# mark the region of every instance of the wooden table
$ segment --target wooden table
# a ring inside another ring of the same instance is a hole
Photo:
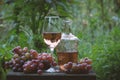
[[[73,74],[59,73],[42,73],[42,75],[36,74],[25,74],[22,72],[13,72],[11,71],[7,73],[7,80],[96,80],[96,74],[93,72],[92,72],[88,74]]]

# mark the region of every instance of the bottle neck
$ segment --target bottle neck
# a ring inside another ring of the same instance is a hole
[[[71,27],[70,29],[71,24],[70,23],[72,22],[68,21],[65,21],[64,28],[64,33],[66,34],[70,34],[71,32]]]

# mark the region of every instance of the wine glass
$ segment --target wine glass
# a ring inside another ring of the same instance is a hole
[[[61,33],[60,29],[61,21],[59,17],[57,16],[46,16],[44,22],[43,26],[44,24],[43,29],[43,35],[44,41],[49,47],[51,52],[50,52],[53,57],[54,48],[59,44],[59,43],[61,39]],[[49,72],[54,72],[54,70],[53,70]]]
[[[53,54],[54,48],[57,46],[61,39],[61,32],[59,26],[60,28],[60,24],[59,21],[60,23],[59,18],[58,16],[46,16],[44,22],[43,30],[43,34],[44,42],[49,46],[52,56]]]

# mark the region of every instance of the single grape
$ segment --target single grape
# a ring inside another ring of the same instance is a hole
[[[44,68],[44,64],[43,63],[39,63],[38,68],[39,69],[43,70]]]
[[[78,64],[74,64],[71,69],[73,72],[78,72],[79,68],[77,65]]]
[[[80,64],[79,69],[81,70],[85,70],[85,66],[82,64]]]
[[[46,56],[48,57],[46,57],[49,62],[52,62],[53,60],[52,56],[48,55]]]
[[[30,53],[26,52],[28,53],[25,53],[25,57],[28,59],[30,59]]]
[[[30,64],[30,68],[34,73],[34,71],[38,69],[37,68],[33,63],[31,66]]]
[[[24,60],[20,60],[20,65],[24,65],[25,61]]]
[[[32,61],[28,61],[26,62],[25,63],[25,64],[30,65],[32,65],[33,62]]]
[[[25,61],[28,59],[24,56],[21,56],[21,58],[24,62]]]
[[[11,69],[15,72],[17,72],[17,68],[15,67],[14,67]]]
[[[52,63],[52,66],[57,66],[57,64],[54,60]]]
[[[22,67],[18,68],[18,72],[22,72],[24,70],[21,68]]]
[[[38,52],[35,50],[31,50],[33,51],[30,51],[31,56],[33,59],[38,57]]]
[[[92,64],[92,60],[90,59],[88,59],[84,61],[88,64]]]
[[[82,63],[83,67],[86,67],[87,65],[87,63]]]
[[[25,64],[24,63],[23,68],[26,68],[27,66],[27,64]]]
[[[42,56],[42,60],[47,60],[47,57],[46,56]]]
[[[16,59],[14,58],[19,58],[19,55],[18,54],[14,54],[13,58]]]
[[[70,66],[68,67],[72,67],[73,63],[71,62],[66,63]]]
[[[38,52],[35,50],[30,50],[30,52],[33,56],[34,54],[34,57],[37,57],[38,56]]]
[[[11,51],[15,54],[19,54],[19,49],[22,49],[20,48],[22,47],[18,46],[16,47]]]
[[[42,60],[42,56],[40,54],[37,58],[38,60]]]
[[[68,70],[69,70],[73,67],[68,65],[69,64],[64,64],[64,68]]]
[[[30,53],[33,53],[31,52],[35,49],[30,49]]]
[[[5,62],[5,63],[4,65],[7,70],[9,67],[9,62]]]
[[[36,59],[32,59],[32,63],[34,63],[38,64],[39,62],[40,61]]]
[[[28,52],[28,47],[24,47],[23,50],[24,53]]]
[[[29,69],[25,68],[23,70],[24,73],[30,73],[31,71]]]
[[[16,63],[20,63],[20,58],[15,58],[17,59],[14,59]]]
[[[42,56],[47,56],[49,54],[45,53],[42,53]]]
[[[92,69],[92,66],[91,65],[87,65],[86,67],[88,71]]]
[[[40,70],[37,70],[37,72],[40,76],[42,74],[42,70],[38,69]]]
[[[15,66],[17,68],[21,67],[20,64],[16,63]]]

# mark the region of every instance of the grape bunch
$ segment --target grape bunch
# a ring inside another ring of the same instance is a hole
[[[39,72],[37,73],[41,74],[43,70],[47,70],[48,69],[52,66],[56,66],[58,64],[55,62],[55,58],[53,58],[50,54],[46,53],[39,53],[35,50],[34,49],[28,50],[28,48],[26,47],[22,48],[19,46],[15,47],[12,51],[13,52],[13,56],[11,60],[4,63],[6,64],[4,65],[6,69],[7,68],[8,69],[9,68],[13,70],[14,72],[18,72],[31,73],[35,73]]]
[[[43,71],[48,69],[52,66],[56,66],[58,64],[54,61],[55,59],[49,54],[45,53],[41,53],[41,55],[40,53],[36,59],[29,60],[31,61],[24,62],[26,63],[23,65],[23,72],[26,73],[35,73],[38,72],[36,73],[41,74]]]
[[[23,49],[19,46],[18,46],[16,47],[12,50],[13,54],[13,56],[11,60],[6,62],[5,63],[5,68],[11,68],[13,71],[18,72],[22,72],[23,70],[22,65],[23,67],[24,62],[28,60],[26,59],[30,59],[26,57],[26,52],[28,55],[27,51],[28,53],[28,49],[29,48],[25,47]]]
[[[82,59],[77,63],[75,63],[69,62],[63,65],[63,70],[67,73],[80,73],[78,74],[86,73],[90,73],[88,72],[92,69],[92,65],[90,64],[92,64],[92,60],[88,58],[84,58]]]

